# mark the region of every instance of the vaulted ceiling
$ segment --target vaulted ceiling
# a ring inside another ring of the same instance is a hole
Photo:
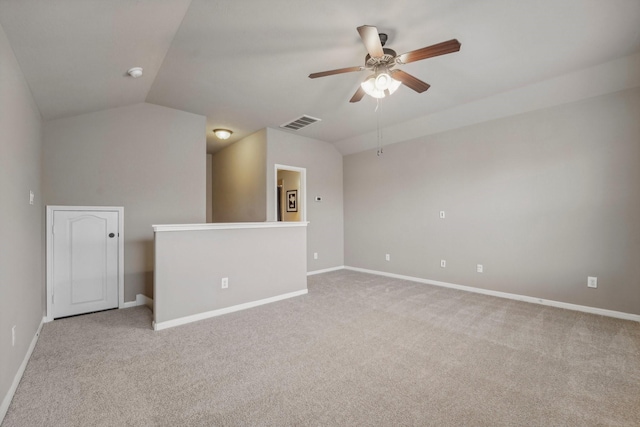
[[[334,143],[344,154],[366,148],[378,124],[391,143],[399,130],[420,128],[420,132],[438,131],[446,121],[449,127],[464,125],[487,115],[487,111],[519,112],[536,106],[563,102],[563,87],[570,91],[572,100],[639,83],[637,79],[612,82],[596,68],[617,59],[632,57],[640,52],[640,0],[406,0],[393,2],[377,0],[54,0],[0,0],[0,21],[24,73],[44,121],[142,102],[147,102],[207,116],[208,151],[213,151],[265,127],[275,127],[306,114],[323,120],[297,133]],[[358,103],[347,102],[367,73],[363,71],[309,80],[309,73],[363,64],[366,52],[355,28],[367,23],[390,35],[386,46],[401,53],[455,38],[463,44],[460,52],[404,65],[402,69],[432,85],[422,95],[404,87],[378,103],[368,96]],[[234,130],[233,138],[222,144],[210,131],[218,126]],[[144,76],[138,79],[127,78],[126,71],[133,66],[144,67]],[[541,91],[545,93],[545,102],[534,99]],[[583,70],[593,70],[590,81]]]

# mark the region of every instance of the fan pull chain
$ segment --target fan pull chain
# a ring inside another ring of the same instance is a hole
[[[381,156],[383,154],[382,143],[382,132],[380,128],[380,99],[376,99],[376,109],[375,107],[376,116],[377,128],[376,126],[377,134],[377,156]]]

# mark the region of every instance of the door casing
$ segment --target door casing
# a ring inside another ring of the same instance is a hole
[[[52,299],[53,291],[53,266],[51,262],[53,251],[53,241],[52,236],[54,211],[106,211],[118,213],[118,231],[119,235],[118,244],[118,273],[117,277],[118,285],[118,308],[124,308],[124,207],[84,206],[66,206],[48,205],[46,209],[46,291],[46,312],[45,321],[48,322],[54,320],[53,313]]]
[[[307,197],[306,180],[306,168],[278,164],[274,164],[274,180],[273,184],[274,198],[274,221],[276,221],[278,217],[277,191],[278,185],[278,170],[286,170],[300,173],[300,194],[298,194],[298,208],[303,210],[301,212],[300,222],[307,222],[307,206],[306,201]]]

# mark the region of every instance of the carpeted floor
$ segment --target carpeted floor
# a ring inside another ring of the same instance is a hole
[[[151,330],[151,312],[145,307],[109,311],[46,323],[2,426],[300,426],[640,426],[640,323],[636,323],[348,271],[340,271],[310,277],[308,295],[158,332]]]

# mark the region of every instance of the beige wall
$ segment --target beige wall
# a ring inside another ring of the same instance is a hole
[[[278,182],[282,181],[283,188],[282,191],[282,199],[283,204],[282,215],[283,221],[301,221],[301,211],[299,204],[297,212],[288,212],[287,209],[288,202],[287,195],[287,191],[296,190],[299,197],[301,195],[300,186],[300,172],[284,170],[278,170]]]
[[[635,89],[493,121],[385,147],[383,157],[377,157],[374,150],[346,156],[344,160],[345,200],[345,264],[352,266],[636,314],[640,313],[640,90]],[[598,289],[586,288],[587,276],[598,276]],[[475,273],[476,264],[484,264],[485,273]],[[440,210],[446,211],[446,219],[438,219]],[[447,260],[447,268],[440,268],[440,259]],[[391,262],[384,261],[385,253],[391,253]]]
[[[257,222],[266,221],[264,208],[266,197],[265,191],[266,163],[266,131],[262,130],[240,140],[217,152],[213,156],[213,222]]]
[[[206,163],[205,118],[198,115],[144,103],[48,122],[45,126],[44,167],[44,190],[46,203],[51,205],[108,206],[124,206],[125,249],[125,301],[132,301],[139,292],[152,297],[153,263],[153,223],[201,223],[205,221]]]
[[[41,165],[42,129],[41,118],[23,75],[2,28],[0,27],[0,270],[0,403],[0,422],[9,403],[7,396],[14,379],[43,318],[45,290],[44,286],[43,225],[44,208],[41,187]],[[29,191],[34,191],[35,204],[29,205]],[[15,324],[16,345],[12,347],[12,328]]]
[[[309,272],[344,265],[343,188],[342,156],[332,144],[325,142],[274,129],[267,128],[267,173],[266,182],[267,200],[266,213],[268,221],[276,221],[275,164],[306,168],[306,201],[308,228],[307,263]],[[314,202],[316,196],[322,196],[322,202]],[[318,260],[313,259],[313,252],[318,252]]]
[[[342,156],[332,144],[269,128],[254,134],[214,154],[213,174],[214,178],[214,222],[227,222],[276,221],[276,191],[275,164],[306,168],[307,192],[306,200],[308,228],[307,248],[308,252],[307,264],[310,271],[342,266],[344,246],[343,239]],[[322,196],[322,202],[314,202],[315,196]],[[318,260],[313,259],[313,252],[319,253]]]
[[[206,159],[206,222],[213,222],[213,187],[213,163],[212,154],[207,154]]]

